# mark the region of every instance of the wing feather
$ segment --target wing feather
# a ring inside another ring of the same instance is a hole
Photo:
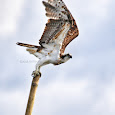
[[[65,23],[64,21],[60,20],[49,19],[47,24],[46,25],[44,32],[41,38],[39,43],[42,45],[43,43],[47,43],[52,39],[58,34]]]
[[[67,15],[68,13],[67,8],[63,1],[61,0],[48,0],[47,2],[43,1],[43,3],[46,8],[45,7],[46,12],[46,16],[52,19],[63,19],[68,20],[68,16]]]
[[[66,37],[65,38],[63,42],[62,47],[60,50],[60,54],[62,55],[64,53],[65,49],[69,43],[79,35],[79,31],[75,21],[74,18],[72,22],[73,24],[68,32]]]
[[[47,43],[48,44],[50,40],[54,38],[55,36],[59,34],[60,31],[63,26],[68,20],[69,23],[69,17],[68,17],[70,13],[67,9],[67,8],[63,1],[61,0],[47,0],[47,2],[43,1],[43,3],[45,7],[46,12],[46,16],[48,16],[50,18],[47,23],[45,29],[41,38],[39,41],[39,44],[42,45],[43,43]]]
[[[48,0],[45,2],[44,0],[43,3],[45,7],[46,12],[46,16],[50,18],[47,23],[44,31],[39,43],[42,45],[44,43],[48,44],[49,42],[55,38],[56,38],[57,34],[58,35],[62,33],[60,32],[62,28],[65,24],[66,22],[70,24],[69,31],[67,33],[65,38],[63,38],[62,46],[60,50],[60,53],[63,54],[66,47],[69,43],[79,35],[79,32],[75,21],[69,10],[67,8],[65,4],[62,0]]]

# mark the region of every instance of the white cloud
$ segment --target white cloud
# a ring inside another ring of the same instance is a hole
[[[26,97],[27,97],[26,93],[21,90],[22,91],[16,90],[18,91],[4,91],[0,92],[0,112],[2,115],[6,115],[10,114],[15,115],[19,115],[24,114],[25,110],[26,106],[25,108],[26,102]]]
[[[22,16],[22,9],[24,4],[24,0],[2,0],[4,1],[0,1],[0,35],[2,36],[6,36],[10,35],[16,31],[17,22],[20,16]]]
[[[108,9],[109,3],[112,1],[108,0],[92,0],[94,1],[90,0],[89,5],[89,14],[91,12],[93,14],[94,18],[95,16],[99,18],[107,18]]]
[[[90,26],[94,27],[92,26],[96,27],[98,26],[99,28],[99,24],[106,21],[109,17],[108,14],[109,16],[109,12],[110,4],[113,3],[109,0],[91,0],[83,1],[85,0],[77,1],[79,0],[75,1],[74,0],[72,1],[75,2],[73,7],[72,6],[71,4],[71,9],[73,8],[73,9],[73,13],[77,15],[76,20],[77,18],[78,22],[79,22],[83,21],[82,22],[81,24],[85,25],[84,24],[88,27]],[[80,31],[82,29],[81,27]],[[69,6],[69,3],[68,4]]]
[[[110,83],[103,86],[103,93],[98,100],[97,100],[95,105],[94,106],[93,112],[100,113],[97,115],[109,115],[107,114],[112,115],[114,115],[115,113],[115,108],[114,110],[115,104],[115,79],[112,79],[114,80]]]
[[[71,109],[71,105],[76,105],[74,106],[81,104],[82,104],[90,99],[91,99],[91,92],[88,91],[90,90],[85,90],[88,88],[89,84],[90,84],[88,80],[80,80],[73,82],[74,81],[65,80],[64,81],[63,76],[61,76],[59,77],[53,81],[46,85],[42,87],[39,86],[38,89],[36,100],[35,107],[34,105],[35,109],[34,114],[37,113],[36,115],[39,114],[43,114],[47,113],[47,115],[53,115],[53,113],[57,113],[56,114],[61,110],[65,110],[66,106],[67,108],[70,107]],[[77,114],[77,111],[76,112]]]
[[[112,83],[105,85],[104,83],[103,87],[103,91],[102,88],[102,86],[95,84],[95,80],[91,80],[87,79],[79,80],[78,79],[74,81],[65,79],[61,75],[60,77],[56,77],[56,79],[51,81],[52,82],[45,84],[47,85],[42,85],[43,81],[42,80],[44,79],[40,79],[39,85],[38,88],[36,95],[34,107],[33,112],[33,114],[38,115],[36,114],[41,114],[54,115],[54,113],[57,115],[61,112],[63,111],[65,114],[69,111],[73,111],[73,115],[79,114],[82,113],[88,115],[93,115],[91,114],[98,115],[96,114],[101,115],[105,114],[106,115],[111,114],[109,115],[114,115],[115,111],[114,109],[115,101],[114,96],[115,98],[115,81],[114,79]],[[14,91],[1,91],[0,94],[0,111],[2,114],[3,115],[11,114],[13,115],[18,114],[16,115],[24,114],[25,112],[27,102],[29,93],[29,86],[25,86],[27,87],[22,89],[17,89]],[[97,97],[96,93],[97,93],[100,92],[99,97]],[[81,109],[84,111],[79,111],[79,109]],[[94,87],[96,87],[96,86],[98,87],[95,89]],[[99,90],[97,92],[96,89]],[[68,108],[69,110],[66,109]],[[6,110],[7,108],[7,112]]]
[[[91,95],[90,95],[89,91],[86,95],[86,88],[88,88],[89,82],[88,80],[79,80],[74,82],[64,81],[64,79],[61,79],[61,76],[59,77],[50,83],[43,86],[40,82],[39,85],[38,90],[36,94],[36,98],[34,108],[33,114],[37,115],[38,114],[43,114],[47,113],[47,115],[53,115],[52,112],[55,112],[59,110],[57,109],[65,108],[65,106],[69,107],[72,104],[81,103],[87,99],[89,99]],[[10,114],[15,115],[15,114],[19,115],[24,114],[26,107],[27,102],[29,93],[29,85],[28,87],[28,91],[27,93],[27,89],[20,89],[22,90],[17,89],[14,91],[9,91],[5,90],[4,92],[3,89],[0,93],[0,113],[4,113],[1,115],[6,115],[10,113]]]

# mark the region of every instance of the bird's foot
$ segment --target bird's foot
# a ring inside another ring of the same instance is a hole
[[[41,76],[41,72],[39,71],[35,71],[37,70],[33,71],[32,76],[32,77]]]

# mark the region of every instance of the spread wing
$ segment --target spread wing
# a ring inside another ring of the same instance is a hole
[[[45,29],[41,38],[39,42],[42,45],[44,43],[48,44],[50,41],[51,40],[57,36],[60,32],[62,28],[65,24],[66,23],[70,23],[70,29],[67,33],[67,35],[64,39],[63,37],[63,44],[61,50],[62,54],[63,53],[66,47],[78,34],[78,30],[75,22],[71,14],[62,0],[48,0],[45,2],[44,0],[43,3],[45,7],[46,12],[46,16],[50,18],[49,19],[46,25]],[[77,33],[77,35],[74,35],[74,33]],[[72,34],[73,32],[73,36]]]
[[[47,23],[44,31],[39,43],[42,45],[44,43],[49,43],[49,41],[55,37],[61,30],[61,29],[64,25],[66,22],[67,21],[69,20],[68,17],[67,13],[68,14],[69,14],[68,10],[65,9],[67,9],[63,1],[59,0],[47,0],[47,2],[43,1],[43,3],[45,7],[46,12],[46,16],[50,18],[49,19]]]
[[[72,23],[73,21],[73,23],[70,29],[67,34],[67,35],[64,40],[62,46],[61,50],[60,51],[61,54],[63,54],[65,50],[65,49],[69,43],[79,35],[79,31],[75,21],[73,17]]]

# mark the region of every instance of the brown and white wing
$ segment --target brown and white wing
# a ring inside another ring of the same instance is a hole
[[[62,0],[48,0],[45,2],[44,0],[43,3],[45,7],[46,12],[46,16],[50,18],[49,19],[46,25],[45,29],[41,38],[39,41],[40,44],[42,45],[44,43],[48,44],[51,39],[52,39],[59,34],[62,28],[65,24],[67,22],[69,22],[69,15],[70,13],[67,9],[67,8]]]
[[[72,25],[70,29],[67,34],[67,35],[64,40],[62,46],[61,50],[60,51],[61,56],[64,52],[65,50],[65,49],[69,43],[79,35],[79,31],[75,21],[73,17],[71,18],[73,18],[72,23]],[[71,16],[72,16],[72,15],[71,14]]]
[[[62,39],[64,40],[63,41],[62,46],[60,50],[60,54],[63,54],[67,45],[74,39],[79,35],[79,32],[75,21],[73,17],[68,9],[62,0],[47,0],[47,2],[43,1],[43,3],[45,7],[46,12],[46,16],[50,18],[48,21],[48,23],[47,23],[43,34],[41,38],[39,43],[42,45],[43,43],[47,43],[48,44],[50,40],[53,40],[51,39],[55,38],[55,36],[59,35],[60,31],[62,30],[64,25],[67,23],[71,24],[70,25],[69,30],[67,33],[66,37]]]
[[[50,18],[51,19],[61,19],[68,20],[68,13],[69,13],[67,8],[65,4],[62,0],[48,0],[45,2],[44,0],[43,3],[45,7],[46,12],[46,16]]]

